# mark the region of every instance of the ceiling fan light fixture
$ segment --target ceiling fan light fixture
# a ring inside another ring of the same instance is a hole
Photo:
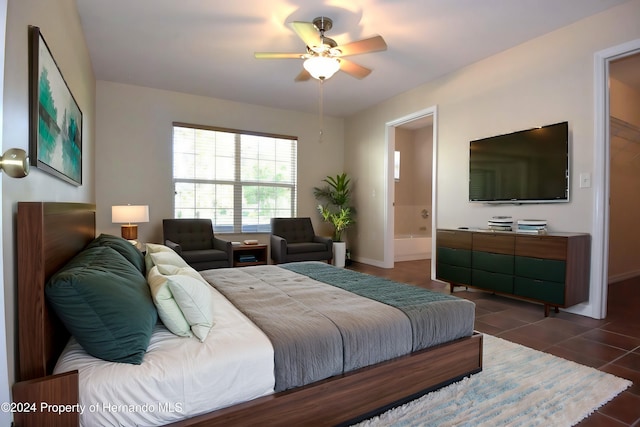
[[[316,79],[321,80],[326,80],[333,76],[340,68],[340,64],[339,59],[325,56],[315,56],[305,60],[303,64],[304,68]]]

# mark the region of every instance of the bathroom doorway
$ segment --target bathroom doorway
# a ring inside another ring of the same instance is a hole
[[[432,230],[430,218],[432,210],[431,184],[432,176],[433,127],[432,116],[425,116],[400,125],[394,128],[395,132],[394,163],[394,262],[416,260],[431,259],[431,246]]]
[[[435,224],[435,196],[436,108],[432,107],[387,123],[387,139],[389,175],[387,182],[387,227],[385,237],[385,267],[392,268],[396,261],[431,259],[433,251],[434,242],[432,238]]]
[[[592,237],[591,284],[588,312],[583,313],[592,317],[601,319],[606,317],[609,276],[609,262],[610,248],[610,238],[613,237],[613,244],[617,245],[615,234],[611,237],[610,222],[611,214],[609,205],[611,201],[611,151],[613,146],[615,160],[618,142],[611,140],[618,137],[619,123],[612,123],[610,80],[611,73],[617,74],[620,70],[611,70],[611,64],[622,59],[640,54],[640,38],[596,53],[594,62],[595,98],[595,148],[596,154],[594,164],[594,192],[595,198]],[[620,278],[622,273],[613,273]],[[611,130],[615,133],[612,139]],[[624,158],[632,158],[627,154]]]
[[[640,231],[636,228],[637,213],[640,208],[640,201],[637,196],[640,188],[640,107],[640,52],[610,61],[609,68],[609,197],[608,285],[636,277],[640,277],[640,260],[637,255],[640,251]]]

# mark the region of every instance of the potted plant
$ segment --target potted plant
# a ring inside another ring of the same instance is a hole
[[[354,209],[349,205],[351,196],[350,179],[345,172],[334,177],[328,175],[323,181],[326,185],[323,187],[314,187],[314,196],[320,201],[325,203],[318,204],[318,209],[322,217],[323,221],[331,223],[335,229],[332,238],[334,242],[334,265],[344,268],[346,253],[346,244],[342,239],[344,231],[350,226],[355,223],[354,214]]]

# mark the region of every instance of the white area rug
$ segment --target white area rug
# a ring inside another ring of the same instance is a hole
[[[495,337],[484,334],[483,371],[479,373],[359,424],[358,427],[399,426],[573,426],[631,385],[630,381]]]

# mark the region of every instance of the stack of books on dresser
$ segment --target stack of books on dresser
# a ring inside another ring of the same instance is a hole
[[[525,219],[517,221],[517,232],[523,233],[538,234],[545,234],[547,231],[547,221],[538,219]]]
[[[493,216],[488,222],[488,229],[496,231],[512,231],[513,222],[513,218],[510,216]]]
[[[238,261],[243,263],[256,262],[257,262],[257,257],[254,255],[246,254],[248,255],[241,255],[238,257]]]

